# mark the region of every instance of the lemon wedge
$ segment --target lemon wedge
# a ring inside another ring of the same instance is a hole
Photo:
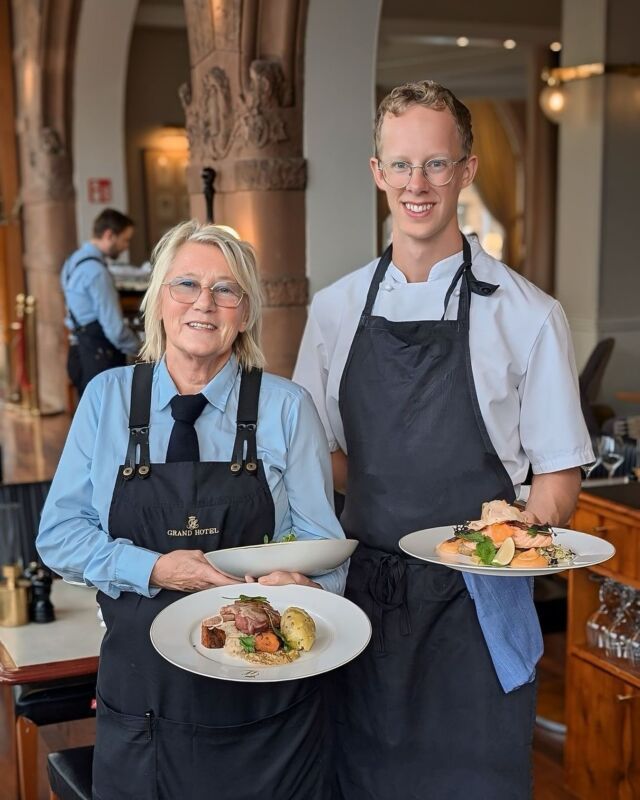
[[[500,566],[506,566],[510,564],[515,554],[515,544],[512,537],[508,537],[504,541],[497,552],[492,564]]]

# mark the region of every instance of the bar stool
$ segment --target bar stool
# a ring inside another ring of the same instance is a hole
[[[51,790],[50,800],[91,800],[92,794],[92,765],[94,746],[86,746],[63,750],[49,754],[47,766]]]

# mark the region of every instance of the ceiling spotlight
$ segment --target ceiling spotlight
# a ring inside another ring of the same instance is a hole
[[[456,39],[456,42],[457,46],[462,47],[467,47],[470,43],[470,42],[469,38],[465,36],[461,36]]]
[[[512,49],[516,48],[517,44],[515,40],[511,39],[507,39],[503,41],[503,47],[508,50],[512,50]]]
[[[562,49],[562,43],[558,41],[554,41],[549,45],[549,49],[554,52],[560,52]]]

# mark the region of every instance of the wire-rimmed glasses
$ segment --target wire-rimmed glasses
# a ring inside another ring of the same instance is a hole
[[[404,189],[410,183],[414,169],[420,169],[425,179],[434,187],[442,187],[448,185],[453,178],[456,166],[466,160],[468,156],[464,156],[456,161],[445,157],[431,159],[421,164],[413,165],[401,159],[397,159],[384,163],[378,160],[378,168],[384,180],[391,188]]]
[[[190,278],[178,277],[161,285],[168,287],[171,296],[175,301],[186,304],[192,304],[197,301],[203,290],[209,291],[216,306],[223,308],[238,308],[245,294],[244,290],[236,282],[220,281],[211,286],[205,286]]]

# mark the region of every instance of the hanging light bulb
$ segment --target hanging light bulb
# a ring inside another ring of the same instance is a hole
[[[557,82],[553,83],[550,82],[540,93],[539,100],[540,106],[547,119],[559,125],[566,107],[567,98],[566,93],[561,84]]]

